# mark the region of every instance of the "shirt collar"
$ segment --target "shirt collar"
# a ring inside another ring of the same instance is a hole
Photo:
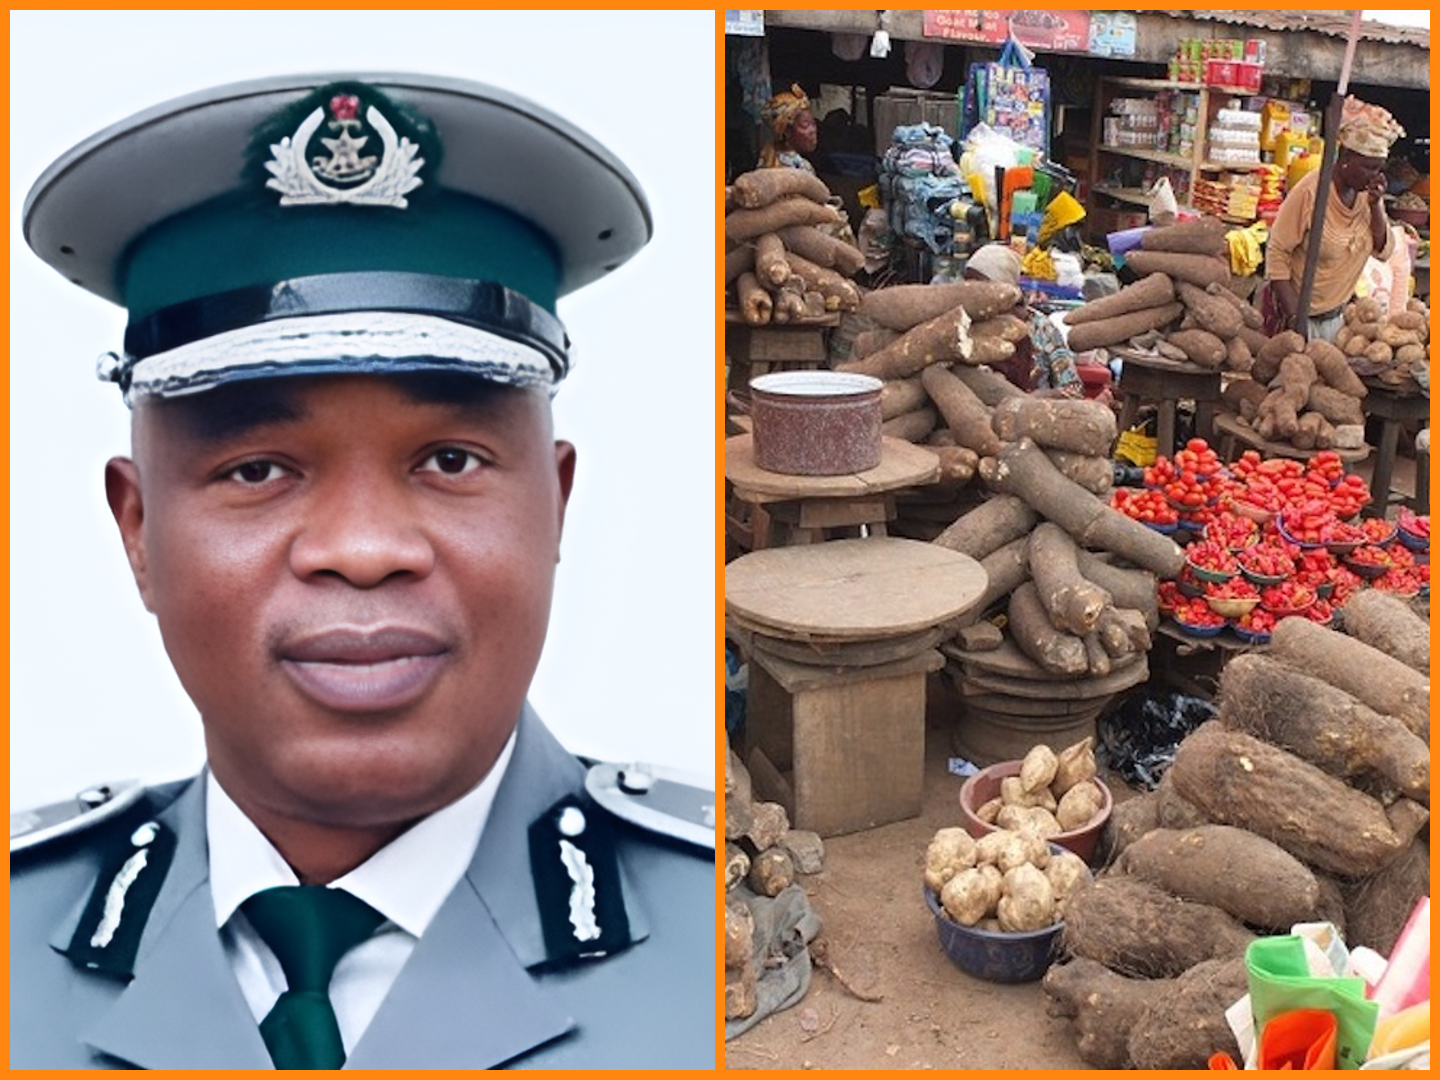
[[[512,755],[516,739],[513,731],[492,768],[483,780],[461,798],[426,817],[353,870],[330,884],[354,894],[407,932],[419,938],[465,871],[481,836],[497,792]],[[269,887],[300,884],[297,877],[274,846],[232,800],[210,770],[206,771],[206,820],[211,886],[217,928],[223,926],[247,898]]]

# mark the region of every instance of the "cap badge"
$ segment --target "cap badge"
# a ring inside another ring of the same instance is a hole
[[[317,107],[301,121],[293,136],[286,136],[270,146],[272,157],[264,166],[272,175],[265,185],[281,193],[281,206],[349,205],[408,207],[407,193],[424,183],[417,175],[425,161],[417,156],[419,146],[397,132],[388,119],[373,105],[366,106],[361,120],[361,101],[357,95],[340,93],[331,97],[327,106]],[[365,153],[375,149],[371,135],[378,138],[380,153]]]

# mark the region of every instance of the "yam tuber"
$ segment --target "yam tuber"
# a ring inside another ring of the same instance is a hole
[[[786,259],[786,250],[779,237],[773,233],[766,233],[755,239],[755,272],[758,279],[763,283],[772,287],[781,285],[791,277],[792,271]]]
[[[851,350],[850,359],[857,360],[870,356],[897,340],[900,336],[898,332],[882,328],[861,331],[855,336]]]
[[[1184,566],[1184,553],[1171,539],[1120,513],[1060,473],[1033,441],[1025,438],[1007,446],[996,458],[981,460],[981,476],[994,491],[1023,497],[1037,512],[1066,530],[1080,546],[1107,550],[1164,577],[1175,577]]]
[[[1236,825],[1272,841],[1308,865],[1349,878],[1372,874],[1400,854],[1429,816],[1417,803],[1402,798],[1387,811],[1378,801],[1289,752],[1210,720],[1181,742],[1170,770],[1177,792],[1217,823]]]
[[[902,285],[873,291],[866,295],[859,310],[882,327],[903,331],[910,329],[957,308],[963,308],[972,320],[982,320],[1015,308],[1021,301],[1021,291],[1017,286],[1006,283],[982,281],[963,281],[934,285]]]
[[[1207,256],[1214,258],[1228,256],[1228,245],[1226,239],[1227,226],[1217,218],[1209,216],[1150,229],[1140,235],[1140,246],[1143,251],[1180,253]]]
[[[1224,341],[1213,333],[1202,328],[1171,331],[1166,338],[1169,343],[1181,349],[1190,361],[1208,370],[1218,370],[1224,365],[1227,353]]]
[[[1428,676],[1430,667],[1430,636],[1428,623],[1418,617],[1402,600],[1378,590],[1368,589],[1355,592],[1342,607],[1345,632]]]
[[[969,388],[942,365],[932,365],[924,370],[920,376],[923,387],[938,409],[960,446],[968,447],[981,457],[991,456],[998,452],[1002,444],[992,428],[990,411]]]
[[[1209,292],[1186,281],[1181,281],[1176,284],[1177,295],[1195,320],[1198,327],[1214,335],[1223,342],[1237,336],[1244,322],[1238,307]],[[1219,292],[1234,295],[1222,287],[1216,286]]]
[[[1242,327],[1258,331],[1263,327],[1263,314],[1251,304],[1243,300],[1230,289],[1222,285],[1211,285],[1206,287],[1207,292],[1235,308],[1241,315]]]
[[[1112,602],[1109,594],[1083,577],[1078,570],[1076,545],[1073,540],[1062,528],[1049,522],[1041,522],[1029,537],[1028,558],[1030,573],[1041,600],[1054,626],[1080,637],[1095,630],[1101,614]]]
[[[1364,413],[1359,399],[1322,382],[1316,382],[1310,386],[1306,404],[1310,410],[1318,413],[1334,424],[1364,424]]]
[[[1081,885],[1069,898],[1063,936],[1066,949],[1076,956],[1088,957],[1121,974],[1149,978],[1175,977],[1203,960],[1242,957],[1253,936],[1232,917],[1214,906],[1183,900],[1137,878],[1109,875]]]
[[[731,186],[735,205],[742,208],[754,209],[771,205],[779,199],[798,196],[820,204],[826,203],[831,194],[827,186],[813,174],[805,171],[777,168],[764,168],[738,175]]]
[[[1252,378],[1262,384],[1268,384],[1273,380],[1278,372],[1282,360],[1289,355],[1303,352],[1306,345],[1305,339],[1295,331],[1287,330],[1269,339],[1255,354],[1255,363],[1252,369]]]
[[[937,426],[939,418],[934,408],[928,405],[881,422],[881,435],[917,444],[921,443]]]
[[[837,370],[870,375],[883,379],[902,378],[917,374],[927,366],[936,362],[967,359],[972,351],[973,345],[968,333],[970,318],[963,308],[955,308],[907,331],[889,345],[866,357],[837,365]]]
[[[1204,255],[1174,253],[1140,250],[1127,253],[1126,263],[1137,275],[1146,275],[1156,272],[1166,273],[1174,282],[1185,281],[1203,288],[1213,284],[1227,286],[1230,279],[1228,260]]]
[[[793,274],[799,277],[805,283],[807,290],[819,291],[826,299],[827,308],[834,302],[838,310],[855,311],[860,301],[859,289],[852,282],[835,271],[815,264],[793,252],[786,252],[785,257]],[[757,251],[757,268],[760,262]]]
[[[1069,327],[1109,319],[1113,317],[1165,306],[1175,300],[1175,291],[1171,279],[1162,272],[1149,275],[1111,295],[1090,301],[1066,313],[1063,320]]]
[[[1117,435],[1116,414],[1107,406],[1094,400],[1025,397],[1009,399],[997,406],[993,418],[994,430],[1000,439],[1010,443],[1027,436],[1040,446],[1081,454],[1108,458]]]
[[[1127,569],[1114,566],[1091,552],[1079,550],[1077,562],[1081,573],[1112,596],[1116,608],[1137,610],[1143,615],[1145,625],[1152,630],[1158,626],[1158,610],[1155,574],[1143,569]]]
[[[955,445],[930,446],[939,461],[939,473],[935,483],[957,485],[969,483],[973,478],[978,467],[979,456],[971,448]]]
[[[1080,676],[1088,672],[1088,659],[1080,637],[1055,629],[1032,581],[1020,584],[1011,595],[1008,610],[1009,631],[1021,651],[1048,672],[1059,675]]]
[[[980,560],[1012,541],[1027,537],[1038,520],[1036,512],[1020,497],[1002,494],[989,499],[964,514],[936,538],[935,544]]]
[[[763,234],[776,232],[788,226],[799,225],[831,225],[840,223],[841,215],[833,208],[801,196],[789,196],[757,209],[738,209],[725,218],[725,233],[728,239],[738,244],[753,240]]]
[[[1082,1060],[1096,1069],[1121,1070],[1130,1068],[1128,1032],[1170,981],[1131,979],[1116,973],[1097,961],[1078,956],[1063,964],[1050,966],[1042,981],[1049,1016],[1071,1019],[1077,1038],[1077,1050]]]
[[[1103,496],[1108,495],[1113,486],[1114,472],[1113,464],[1108,456],[1081,454],[1068,451],[1046,448],[1045,454],[1062,474],[1094,494]]]
[[[905,379],[887,381],[882,385],[880,397],[881,413],[882,420],[887,420],[923,407],[928,403],[929,399],[918,376]]]
[[[1248,970],[1243,959],[1202,961],[1156,990],[1149,1004],[1131,1028],[1126,1042],[1132,1068],[1145,1071],[1206,1070],[1212,1055],[1223,1052],[1238,1060],[1241,1054],[1225,1012],[1244,995],[1248,988]]]
[[[727,252],[724,257],[724,283],[727,287],[746,271],[753,270],[754,264],[754,248],[750,245],[740,245]]]
[[[743,319],[748,325],[762,325],[770,323],[773,306],[772,298],[753,272],[747,271],[740,275],[736,284],[736,293]]]
[[[852,276],[865,266],[864,255],[853,245],[815,228],[804,226],[789,226],[779,231],[779,236],[787,249],[820,266],[833,269],[845,276]]]
[[[1177,302],[1172,302],[1119,315],[1109,318],[1074,326],[1067,335],[1067,345],[1077,353],[1096,348],[1122,344],[1135,335],[1166,326],[1181,317],[1183,306]]]
[[[1126,847],[1116,864],[1117,871],[1145,880],[1178,897],[1220,908],[1246,924],[1286,933],[1294,923],[1312,921],[1316,916],[1320,890],[1313,873],[1300,861],[1275,844],[1248,831],[1231,826],[1208,824],[1186,829],[1157,828]]]
[[[1428,680],[1414,669],[1385,652],[1356,638],[1319,625],[1305,617],[1289,617],[1281,620],[1274,629],[1270,650],[1273,657],[1287,662],[1350,694],[1377,712],[1396,717],[1412,732],[1428,743],[1430,693]]]
[[[1361,379],[1349,365],[1342,351],[1332,343],[1320,338],[1315,338],[1308,342],[1304,349],[1305,354],[1311,358],[1319,378],[1329,387],[1353,398],[1364,398],[1369,391]]]
[[[996,371],[986,367],[962,366],[951,371],[977,395],[987,406],[994,407],[1007,398],[1026,396],[1025,392]]]

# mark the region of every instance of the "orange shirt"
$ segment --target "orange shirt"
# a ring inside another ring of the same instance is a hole
[[[1375,254],[1370,226],[1371,197],[1365,192],[1357,193],[1353,207],[1346,207],[1336,193],[1332,181],[1324,225],[1324,233],[1309,311],[1313,315],[1329,312],[1345,304],[1351,297],[1367,260],[1372,255],[1386,260],[1393,251],[1393,238],[1387,228],[1385,248]],[[1266,253],[1265,276],[1267,280],[1288,279],[1299,289],[1302,283],[1310,228],[1313,217],[1319,170],[1306,174],[1287,194],[1271,227]]]

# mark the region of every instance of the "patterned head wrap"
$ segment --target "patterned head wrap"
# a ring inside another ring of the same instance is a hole
[[[1352,96],[1347,96],[1343,104],[1341,122],[1337,133],[1340,146],[1367,157],[1384,158],[1388,156],[1391,145],[1406,133],[1387,110],[1379,106],[1365,103]]]
[[[810,108],[810,100],[801,87],[797,84],[792,84],[790,91],[777,94],[772,97],[764,110],[763,119],[770,125],[775,138],[782,139],[790,127],[801,114]]]

